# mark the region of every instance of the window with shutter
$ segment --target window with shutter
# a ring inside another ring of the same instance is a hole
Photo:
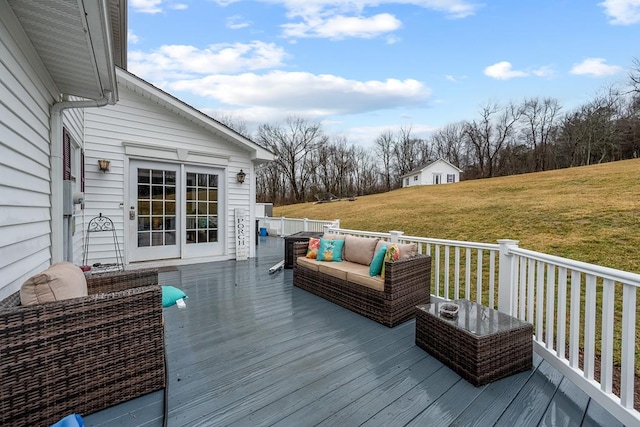
[[[72,161],[71,159],[72,155],[71,150],[71,137],[69,133],[66,128],[63,128],[63,180],[71,180],[71,165]]]
[[[80,191],[83,192],[85,191],[85,155],[84,150],[81,151],[80,160]]]

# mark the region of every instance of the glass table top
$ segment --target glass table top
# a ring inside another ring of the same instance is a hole
[[[507,331],[531,325],[521,320],[471,301],[460,299],[459,300],[435,302],[417,306],[418,309],[449,323],[459,329],[480,337]],[[450,318],[440,314],[440,308],[445,304],[449,304],[454,303],[460,307],[456,318]]]

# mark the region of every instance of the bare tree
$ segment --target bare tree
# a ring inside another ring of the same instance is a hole
[[[557,121],[559,117],[560,105],[556,99],[550,98],[541,99],[536,97],[527,99],[523,102],[522,109],[522,118],[524,122],[523,135],[527,144],[531,149],[533,156],[533,171],[543,171],[548,169],[549,157],[549,150],[554,138],[554,134],[557,130]]]
[[[466,122],[464,131],[467,142],[474,153],[477,164],[477,172],[480,177],[492,177],[498,175],[497,167],[500,154],[505,145],[509,143],[514,134],[516,125],[522,114],[521,109],[512,102],[505,107],[501,107],[497,104],[491,102],[481,107],[480,112],[480,119]]]
[[[421,141],[411,136],[412,129],[411,126],[405,127],[404,126],[399,129],[397,138],[394,138],[392,142],[392,148],[393,160],[392,164],[394,167],[396,178],[398,178],[416,168],[421,160],[420,145]]]
[[[466,162],[464,138],[465,138],[465,122],[459,122],[457,123],[449,124],[444,127],[433,132],[431,136],[432,145],[435,153],[435,157],[443,158],[459,168],[464,168],[467,166]],[[426,157],[423,161],[427,160]]]
[[[382,169],[381,174],[385,191],[390,191],[392,187],[392,151],[394,136],[391,130],[389,129],[383,132],[375,139],[375,150],[380,160]]]
[[[273,151],[276,156],[275,162],[280,168],[286,179],[292,201],[299,202],[304,201],[306,196],[306,188],[309,183],[314,172],[315,160],[312,153],[320,143],[327,140],[319,123],[312,123],[300,117],[288,117],[283,125],[262,124],[258,130],[258,141]]]
[[[636,97],[640,95],[640,58],[633,58],[633,65],[631,70],[629,73],[629,78],[631,85],[632,90],[635,94]]]
[[[230,114],[220,112],[215,114],[215,120],[223,124],[246,138],[252,139],[247,124],[244,120],[237,116]]]
[[[362,147],[354,147],[354,164],[355,186],[356,194],[361,195],[372,194],[380,191],[378,177],[379,173],[370,150],[368,150]]]

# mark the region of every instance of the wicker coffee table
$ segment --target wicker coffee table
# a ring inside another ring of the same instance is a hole
[[[452,319],[440,315],[439,308],[445,301],[416,306],[416,344],[437,358],[475,386],[483,385],[518,372],[526,371],[532,368],[532,325],[508,315],[467,300],[454,300],[459,306],[458,318]]]

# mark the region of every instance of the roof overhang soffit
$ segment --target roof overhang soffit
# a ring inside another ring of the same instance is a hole
[[[38,58],[55,84],[60,94],[75,96],[90,99],[110,98],[111,102],[117,101],[117,89],[113,53],[112,26],[110,18],[111,10],[107,0],[7,0]]]

